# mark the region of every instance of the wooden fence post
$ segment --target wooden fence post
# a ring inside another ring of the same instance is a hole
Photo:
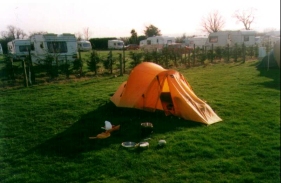
[[[186,52],[185,50],[184,57],[184,64],[186,68],[186,63],[187,55],[186,57]]]
[[[78,52],[79,56],[80,66],[79,73],[80,77],[82,77],[83,67],[83,65],[81,55],[81,51],[79,48]]]
[[[230,60],[230,47],[228,43],[227,45],[227,62],[231,61]]]
[[[193,67],[195,64],[195,47],[196,47],[194,43],[194,45],[193,48],[194,46],[193,51]]]
[[[24,78],[24,83],[25,87],[28,87],[28,81],[27,77],[26,68],[25,60],[23,58],[22,63]]]
[[[10,75],[11,80],[15,80],[15,74],[13,64],[13,59],[14,58],[10,57],[10,61],[7,63],[8,73],[8,77]]]
[[[242,52],[243,56],[242,54],[243,59],[243,63],[245,63],[245,57],[246,57],[245,53],[246,51],[244,42],[243,41],[242,48]]]
[[[66,78],[69,79],[69,69],[68,62],[67,55],[65,55],[65,70]]]
[[[188,66],[191,67],[190,59],[191,55],[190,57],[191,51],[192,50],[189,50],[188,55]]]
[[[123,76],[123,72],[122,71],[123,67],[122,62],[123,62],[122,57],[122,55],[123,54],[119,53],[119,57],[120,67],[120,76]]]
[[[211,50],[211,63],[213,63],[213,50],[214,48],[212,43]]]
[[[125,49],[123,44],[123,58],[122,56],[123,60],[123,69],[122,72],[123,70],[122,74],[122,76],[124,72],[125,74]]]
[[[29,64],[30,78],[30,84],[34,84],[35,82],[35,72],[33,66],[33,64],[31,56],[31,52],[29,48],[28,47],[29,60]]]

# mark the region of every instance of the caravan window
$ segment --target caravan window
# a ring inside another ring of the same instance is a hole
[[[67,53],[67,46],[66,42],[64,42],[60,41],[62,42],[47,42],[47,45],[49,53]]]
[[[167,40],[167,44],[172,44],[172,40]]]
[[[28,52],[29,49],[30,51],[30,45],[21,45],[23,46],[19,46],[19,51],[22,52]]]
[[[92,47],[91,46],[91,44],[89,43],[83,43],[83,47],[88,48]]]
[[[147,40],[147,45],[151,45],[151,40]]]
[[[250,41],[249,40],[249,36],[244,36],[244,42]]]
[[[218,36],[210,36],[209,41],[211,43],[217,43],[218,41]]]

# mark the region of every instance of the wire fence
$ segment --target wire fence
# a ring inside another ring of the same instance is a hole
[[[81,52],[79,51],[76,59],[73,61],[68,60],[68,56],[63,57],[61,56],[55,57],[47,54],[40,64],[34,62],[30,54],[19,60],[17,64],[10,55],[4,55],[3,60],[5,63],[1,70],[1,78],[4,78],[11,83],[15,83],[16,80],[20,80],[26,87],[39,83],[42,78],[48,78],[48,80],[52,80],[59,78],[69,79],[71,77],[82,77],[87,75],[87,72],[94,71],[94,75],[107,73],[115,75],[118,74],[122,76],[124,72],[129,73],[131,69],[140,63],[146,61],[153,62],[166,68],[172,68],[183,67],[188,68],[209,63],[226,62],[224,63],[235,62],[244,62],[248,60],[258,59],[259,55],[259,51],[260,47],[258,45],[248,46],[235,44],[234,46],[216,47],[213,46],[209,47],[204,46],[198,47],[195,44],[193,48],[181,47],[164,47],[160,50],[146,51],[137,50],[131,51],[127,51],[123,50],[119,51],[103,51],[105,56],[103,57],[99,56],[96,50],[92,50],[89,58],[81,58]],[[97,71],[98,68],[100,72]]]

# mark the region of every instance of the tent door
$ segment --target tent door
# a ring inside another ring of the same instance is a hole
[[[163,92],[160,94],[160,98],[163,108],[164,112],[165,110],[166,115],[175,114],[174,109],[173,101],[172,100],[171,93],[169,92]]]

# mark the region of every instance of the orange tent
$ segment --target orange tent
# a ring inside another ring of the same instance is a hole
[[[221,118],[212,110],[210,106],[196,96],[191,87],[182,74],[174,70],[167,70],[160,66],[151,62],[143,62],[135,67],[131,72],[127,81],[123,82],[116,92],[111,98],[111,101],[118,107],[123,107],[134,108],[151,111],[160,110],[165,111],[166,115],[174,115],[189,120],[204,123],[208,125],[221,121]]]

